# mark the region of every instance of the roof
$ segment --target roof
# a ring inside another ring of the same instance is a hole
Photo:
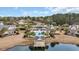
[[[0,30],[3,28],[7,28],[12,29],[16,28],[16,25],[0,25]]]

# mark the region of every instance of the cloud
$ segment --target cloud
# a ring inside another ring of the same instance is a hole
[[[32,11],[28,12],[30,11],[26,11],[22,12],[22,15],[25,16],[44,16],[49,14],[49,11],[41,11],[36,10]]]
[[[18,10],[20,8],[18,7],[14,7],[14,10]]]
[[[33,11],[33,13],[38,13],[40,11],[35,11],[37,10]]]
[[[48,11],[40,11],[36,10],[31,12],[35,13],[44,14],[48,14],[50,12]]]
[[[4,15],[0,15],[2,17],[4,17]]]
[[[48,11],[49,9],[53,14],[62,13],[79,13],[79,8],[75,7],[47,7]]]
[[[22,16],[30,16],[30,13],[26,12],[28,11],[23,11],[25,12],[22,12]]]
[[[50,13],[48,12],[50,11],[44,11],[40,13],[46,14]]]

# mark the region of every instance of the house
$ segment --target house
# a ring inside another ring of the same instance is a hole
[[[7,30],[2,34],[5,35],[10,35],[14,34],[14,32],[16,29],[16,25],[4,25],[4,23],[2,22],[0,22],[0,31],[4,28]]]
[[[79,27],[77,27],[79,26],[74,24],[69,26],[69,30],[71,35],[75,35],[75,34],[77,31]]]
[[[0,22],[0,29],[1,31],[4,26],[3,22]]]
[[[0,22],[0,25],[4,25],[3,22]]]
[[[7,31],[2,34],[6,35],[13,35],[16,29],[16,25],[4,25],[4,28],[7,28]]]
[[[16,26],[14,25],[9,25],[8,28],[8,33],[10,34],[14,34],[15,29],[16,31]]]

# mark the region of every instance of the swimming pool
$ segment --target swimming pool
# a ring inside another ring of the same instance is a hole
[[[42,37],[44,37],[44,34],[41,33],[45,31],[37,30],[39,31],[34,31],[35,33],[35,38],[38,40],[42,40]]]

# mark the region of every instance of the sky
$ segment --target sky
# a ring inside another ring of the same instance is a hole
[[[77,7],[0,7],[0,16],[49,16],[54,14],[63,13],[61,14],[68,13],[79,13],[79,8]]]

